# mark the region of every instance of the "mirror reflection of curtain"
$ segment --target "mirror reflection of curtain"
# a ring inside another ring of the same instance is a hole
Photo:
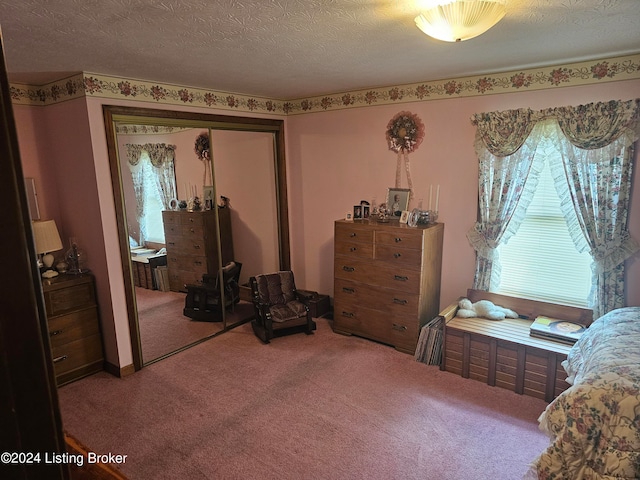
[[[136,201],[136,220],[141,230],[137,241],[140,246],[148,239],[148,229],[144,219],[150,195],[157,194],[161,201],[164,209],[169,209],[171,200],[176,198],[175,164],[175,145],[159,144],[146,144],[142,145],[126,144],[129,169],[131,173]],[[148,191],[151,185],[153,190]]]

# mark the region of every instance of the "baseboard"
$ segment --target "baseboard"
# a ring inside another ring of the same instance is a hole
[[[136,370],[133,364],[130,364],[123,367],[120,367],[108,362],[104,362],[104,370],[113,375],[120,378],[133,374]]]

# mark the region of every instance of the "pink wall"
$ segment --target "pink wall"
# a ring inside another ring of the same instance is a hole
[[[386,189],[395,183],[396,155],[388,149],[385,137],[387,123],[398,111],[407,110],[418,114],[424,123],[426,131],[425,139],[417,151],[410,155],[412,179],[416,198],[423,197],[424,205],[428,203],[429,185],[441,185],[439,221],[445,222],[441,307],[448,305],[473,285],[475,255],[466,238],[466,233],[476,221],[478,168],[474,147],[475,128],[469,122],[473,113],[527,107],[538,109],[566,105],[575,105],[599,101],[637,98],[640,93],[640,81],[633,81],[541,91],[492,95],[373,107],[291,116],[287,118],[287,136],[289,172],[290,212],[292,231],[292,265],[303,287],[333,295],[333,222],[362,199],[369,200],[375,195],[379,202],[384,200]],[[628,263],[628,304],[640,305],[640,262],[637,256]],[[636,193],[633,197],[629,226],[633,236],[640,240],[640,195],[636,192],[640,174],[637,168],[635,174]],[[403,173],[403,187],[408,186]]]
[[[216,187],[219,195],[227,196],[230,200],[232,229],[235,259],[243,264],[240,279],[241,284],[247,283],[250,276],[279,270],[279,258],[275,178],[274,147],[273,133],[217,130],[212,133],[212,148]]]
[[[292,263],[298,287],[333,294],[333,222],[362,199],[383,201],[387,188],[394,185],[396,156],[386,147],[385,132],[387,122],[399,111],[408,110],[419,115],[426,126],[425,142],[410,156],[414,191],[427,201],[429,185],[441,185],[440,219],[445,225],[441,306],[448,305],[472,285],[475,255],[464,235],[475,221],[477,201],[477,160],[473,149],[474,131],[469,119],[473,113],[524,107],[536,109],[618,99],[630,99],[640,96],[640,80],[597,85],[382,106],[290,116],[286,118],[287,167],[291,234]],[[43,218],[55,218],[66,246],[69,236],[76,235],[89,256],[89,266],[96,276],[106,357],[109,362],[120,367],[132,364],[132,357],[114,205],[102,110],[102,104],[150,107],[148,103],[85,98],[45,107],[14,106],[24,174],[36,179]],[[628,304],[640,306],[640,263],[637,257],[628,262]],[[635,169],[635,187],[629,225],[632,236],[640,240],[640,197],[637,193],[640,169]],[[190,107],[179,107],[175,110],[229,114]]]

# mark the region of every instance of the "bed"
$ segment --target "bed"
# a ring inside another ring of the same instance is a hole
[[[572,385],[549,404],[539,419],[541,429],[550,435],[551,444],[535,461],[531,475],[539,480],[566,479],[576,480],[583,479],[640,478],[640,307],[627,307],[612,311],[595,321],[571,349],[563,365],[568,375],[567,382]]]

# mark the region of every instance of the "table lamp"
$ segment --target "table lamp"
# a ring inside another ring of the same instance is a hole
[[[36,247],[36,253],[43,256],[39,259],[46,269],[42,274],[42,278],[51,278],[57,276],[59,273],[52,269],[54,257],[51,253],[62,249],[63,246],[54,220],[47,220],[43,221],[33,221],[33,230]]]

